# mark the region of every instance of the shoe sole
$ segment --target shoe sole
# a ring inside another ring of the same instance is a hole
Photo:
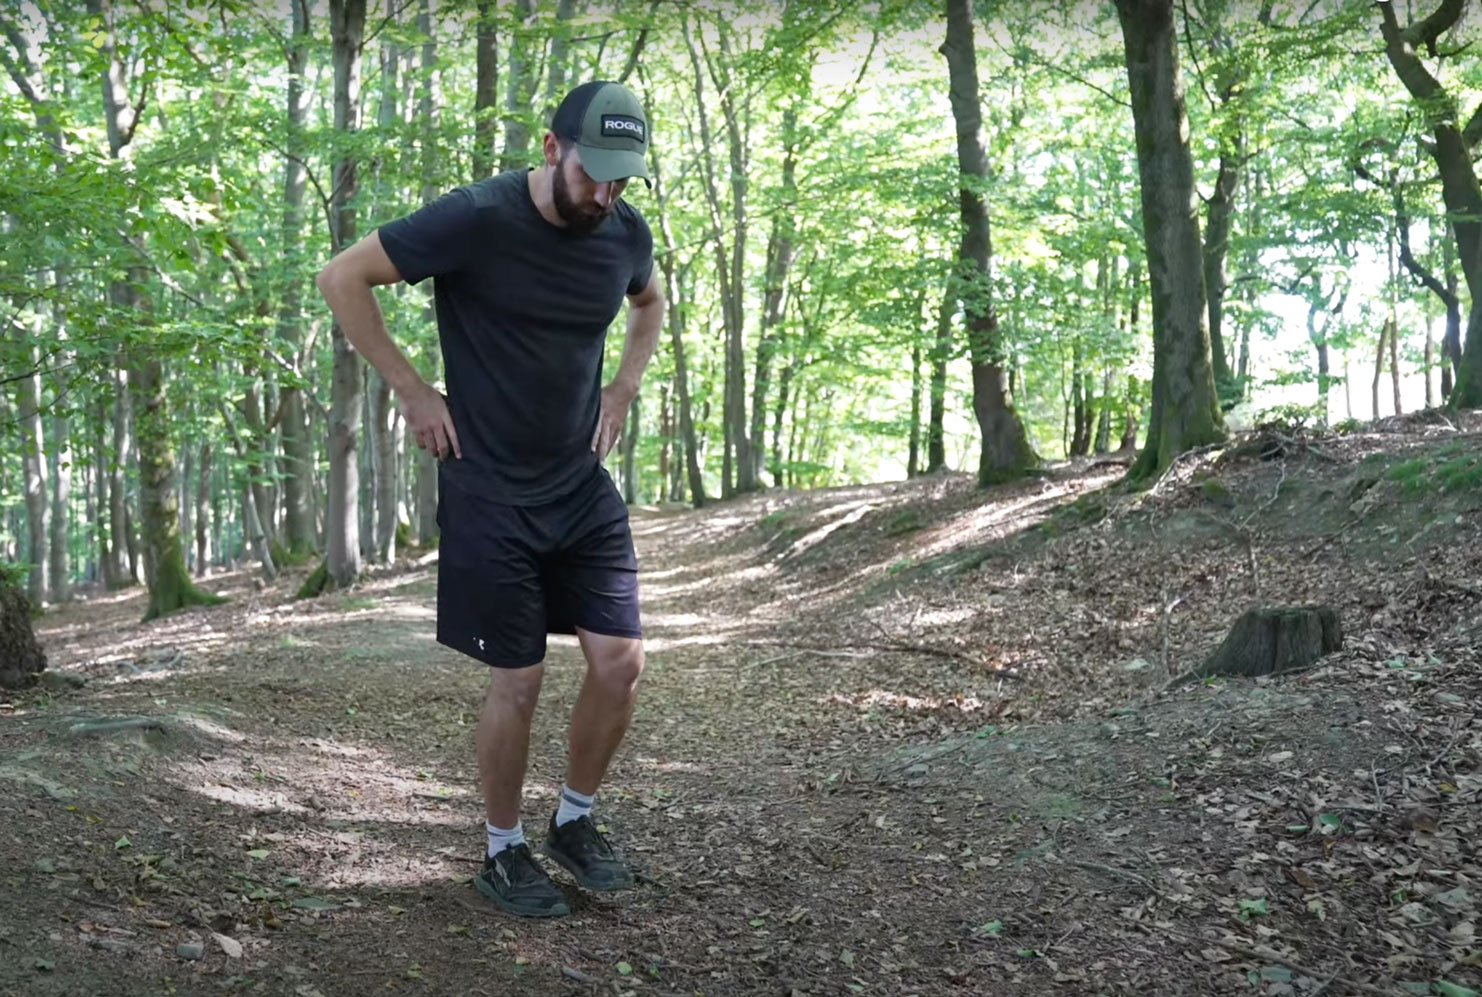
[[[564,901],[554,908],[532,908],[513,903],[501,895],[480,875],[475,877],[475,884],[479,892],[505,912],[517,916],[535,918],[552,918],[570,915],[570,908]]]
[[[626,882],[608,883],[600,883],[585,876],[578,869],[564,854],[547,842],[545,852],[550,858],[569,872],[581,887],[598,892],[614,892],[629,889],[636,885],[636,880],[630,875]]]

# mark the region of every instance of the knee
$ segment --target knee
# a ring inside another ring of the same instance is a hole
[[[540,692],[543,668],[538,665],[530,668],[512,669],[494,669],[487,695],[486,703],[511,711],[526,717],[533,716]]]
[[[644,654],[641,642],[633,640],[611,648],[591,662],[592,677],[610,694],[626,697],[633,694],[644,666]]]

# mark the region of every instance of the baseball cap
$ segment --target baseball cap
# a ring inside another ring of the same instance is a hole
[[[648,145],[648,123],[642,106],[633,92],[620,83],[598,80],[582,84],[566,95],[553,117],[551,131],[559,138],[574,142],[579,148],[582,166],[591,179],[599,183],[637,176],[650,182],[645,156]]]

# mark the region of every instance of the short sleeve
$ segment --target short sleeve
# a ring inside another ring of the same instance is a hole
[[[405,281],[414,285],[429,277],[458,271],[464,267],[474,247],[479,215],[474,198],[468,188],[459,188],[443,195],[413,213],[386,224],[379,229],[380,240],[389,258]]]
[[[635,295],[643,291],[648,285],[652,276],[653,266],[653,242],[651,230],[644,219],[635,212],[636,222],[632,275],[627,290],[628,295]]]

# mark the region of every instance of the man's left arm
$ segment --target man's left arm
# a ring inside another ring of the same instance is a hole
[[[656,268],[646,285],[639,293],[628,296],[629,308],[624,345],[618,372],[612,381],[602,389],[600,415],[591,446],[603,461],[621,436],[632,403],[638,393],[644,371],[655,350],[661,333],[665,303]]]

